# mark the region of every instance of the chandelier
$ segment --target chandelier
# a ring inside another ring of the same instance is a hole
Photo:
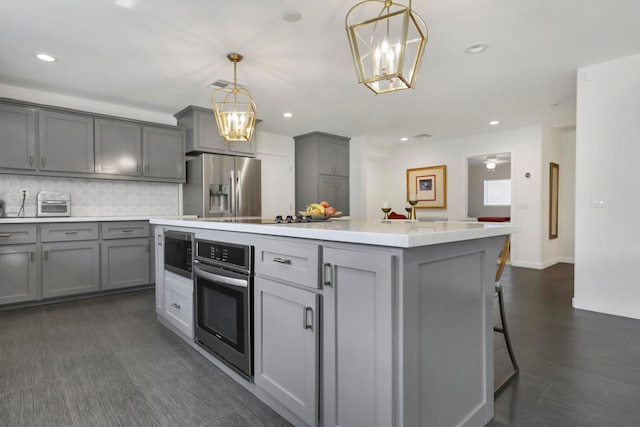
[[[365,0],[350,9],[345,19],[345,24],[359,83],[363,83],[376,94],[411,88],[414,88],[428,37],[427,27],[421,17],[411,9],[411,0],[408,7],[388,0]]]
[[[212,104],[219,132],[226,142],[230,141],[232,145],[237,141],[251,141],[255,128],[257,113],[257,107],[248,90],[244,88],[237,88],[236,66],[243,58],[241,54],[231,53],[226,56],[234,65],[234,73],[233,88],[227,87],[220,88],[213,92],[212,97]]]

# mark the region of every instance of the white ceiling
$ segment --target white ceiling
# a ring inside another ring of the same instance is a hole
[[[227,52],[240,52],[245,58],[238,66],[238,82],[247,85],[257,103],[263,128],[276,133],[293,136],[317,130],[347,136],[365,135],[371,141],[396,144],[402,136],[429,134],[433,138],[411,138],[410,143],[537,124],[567,127],[575,123],[576,69],[640,52],[640,0],[413,0],[413,9],[421,15],[429,29],[429,40],[416,89],[376,96],[357,81],[344,28],[345,14],[358,0],[2,0],[0,7],[0,83],[58,93],[173,114],[188,105],[210,107],[210,83],[218,79],[233,80],[233,66],[226,58]],[[463,52],[466,46],[480,42],[490,45],[483,54],[470,55]],[[297,9],[303,17],[293,24],[282,19],[284,10]],[[33,58],[36,52],[48,52],[60,61],[46,64]],[[296,114],[291,120],[281,117],[286,110]],[[493,119],[501,120],[497,128],[487,125]],[[133,5],[128,9],[117,4]]]

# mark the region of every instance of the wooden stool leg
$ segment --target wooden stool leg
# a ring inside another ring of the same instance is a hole
[[[494,327],[494,331],[502,333],[504,335],[505,341],[510,359],[514,369],[504,378],[502,382],[495,387],[494,392],[494,396],[500,393],[519,373],[519,368],[512,347],[506,321],[502,289],[502,286],[498,283],[495,288],[498,298],[500,317],[501,323],[501,327]]]

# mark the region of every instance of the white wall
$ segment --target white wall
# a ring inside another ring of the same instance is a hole
[[[366,148],[367,205],[366,216],[372,218],[381,218],[380,206],[383,201],[389,201],[394,212],[403,213],[406,202],[406,169],[438,165],[447,165],[447,210],[419,210],[418,216],[443,216],[451,220],[467,218],[467,158],[491,153],[510,152],[512,157],[511,172],[513,183],[513,205],[511,213],[512,222],[522,226],[522,231],[513,236],[511,261],[513,265],[532,268],[544,268],[557,259],[567,260],[573,257],[572,253],[559,256],[555,253],[543,253],[543,238],[548,241],[548,208],[543,214],[543,198],[548,198],[548,164],[543,168],[543,143],[545,132],[553,150],[561,139],[556,132],[539,125],[518,129],[477,135],[434,142],[428,142],[396,147],[392,149],[370,146]],[[563,238],[573,238],[568,232]],[[530,178],[525,177],[526,172],[532,173]]]
[[[257,143],[257,157],[262,160],[261,164],[262,170],[262,217],[273,218],[277,215],[294,215],[295,202],[295,147],[293,138],[262,131],[258,128],[255,136]]]
[[[640,54],[579,69],[577,80],[576,180],[575,227],[575,264],[574,307],[640,319],[640,289],[638,278],[638,264],[640,260],[640,222],[638,218],[640,207],[640,169],[637,164],[640,157],[640,144],[637,139],[640,134]],[[605,207],[592,207],[592,197],[604,198]]]
[[[558,228],[560,243],[560,262],[564,262],[573,263],[575,252],[575,191],[576,181],[575,177],[576,159],[576,129],[562,132],[561,142],[559,192],[559,224]]]
[[[172,125],[176,125],[177,121],[172,114],[161,113],[119,105],[85,99],[25,88],[0,84],[0,97],[53,106],[74,109],[88,112],[132,119]],[[187,106],[182,106],[175,111],[177,112]]]

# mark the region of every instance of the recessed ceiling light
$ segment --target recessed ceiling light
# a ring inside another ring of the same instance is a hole
[[[293,113],[288,112],[284,112],[286,113],[283,113],[283,117],[287,118],[291,118],[293,117]]]
[[[490,121],[489,124],[492,126],[498,125],[500,122],[497,120],[492,120],[494,121]]]
[[[475,43],[470,45],[465,48],[465,52],[471,54],[475,54],[483,52],[488,48],[488,45],[484,43]]]
[[[49,62],[54,62],[58,60],[54,57],[50,55],[43,53],[37,53],[39,54],[35,54],[35,57],[40,60],[42,61]]]
[[[290,22],[296,22],[300,20],[301,19],[301,15],[299,11],[295,10],[287,10],[283,12],[282,17],[285,21]]]
[[[400,142],[401,141],[405,142],[409,140],[408,139],[407,137],[404,137],[400,138]]]

